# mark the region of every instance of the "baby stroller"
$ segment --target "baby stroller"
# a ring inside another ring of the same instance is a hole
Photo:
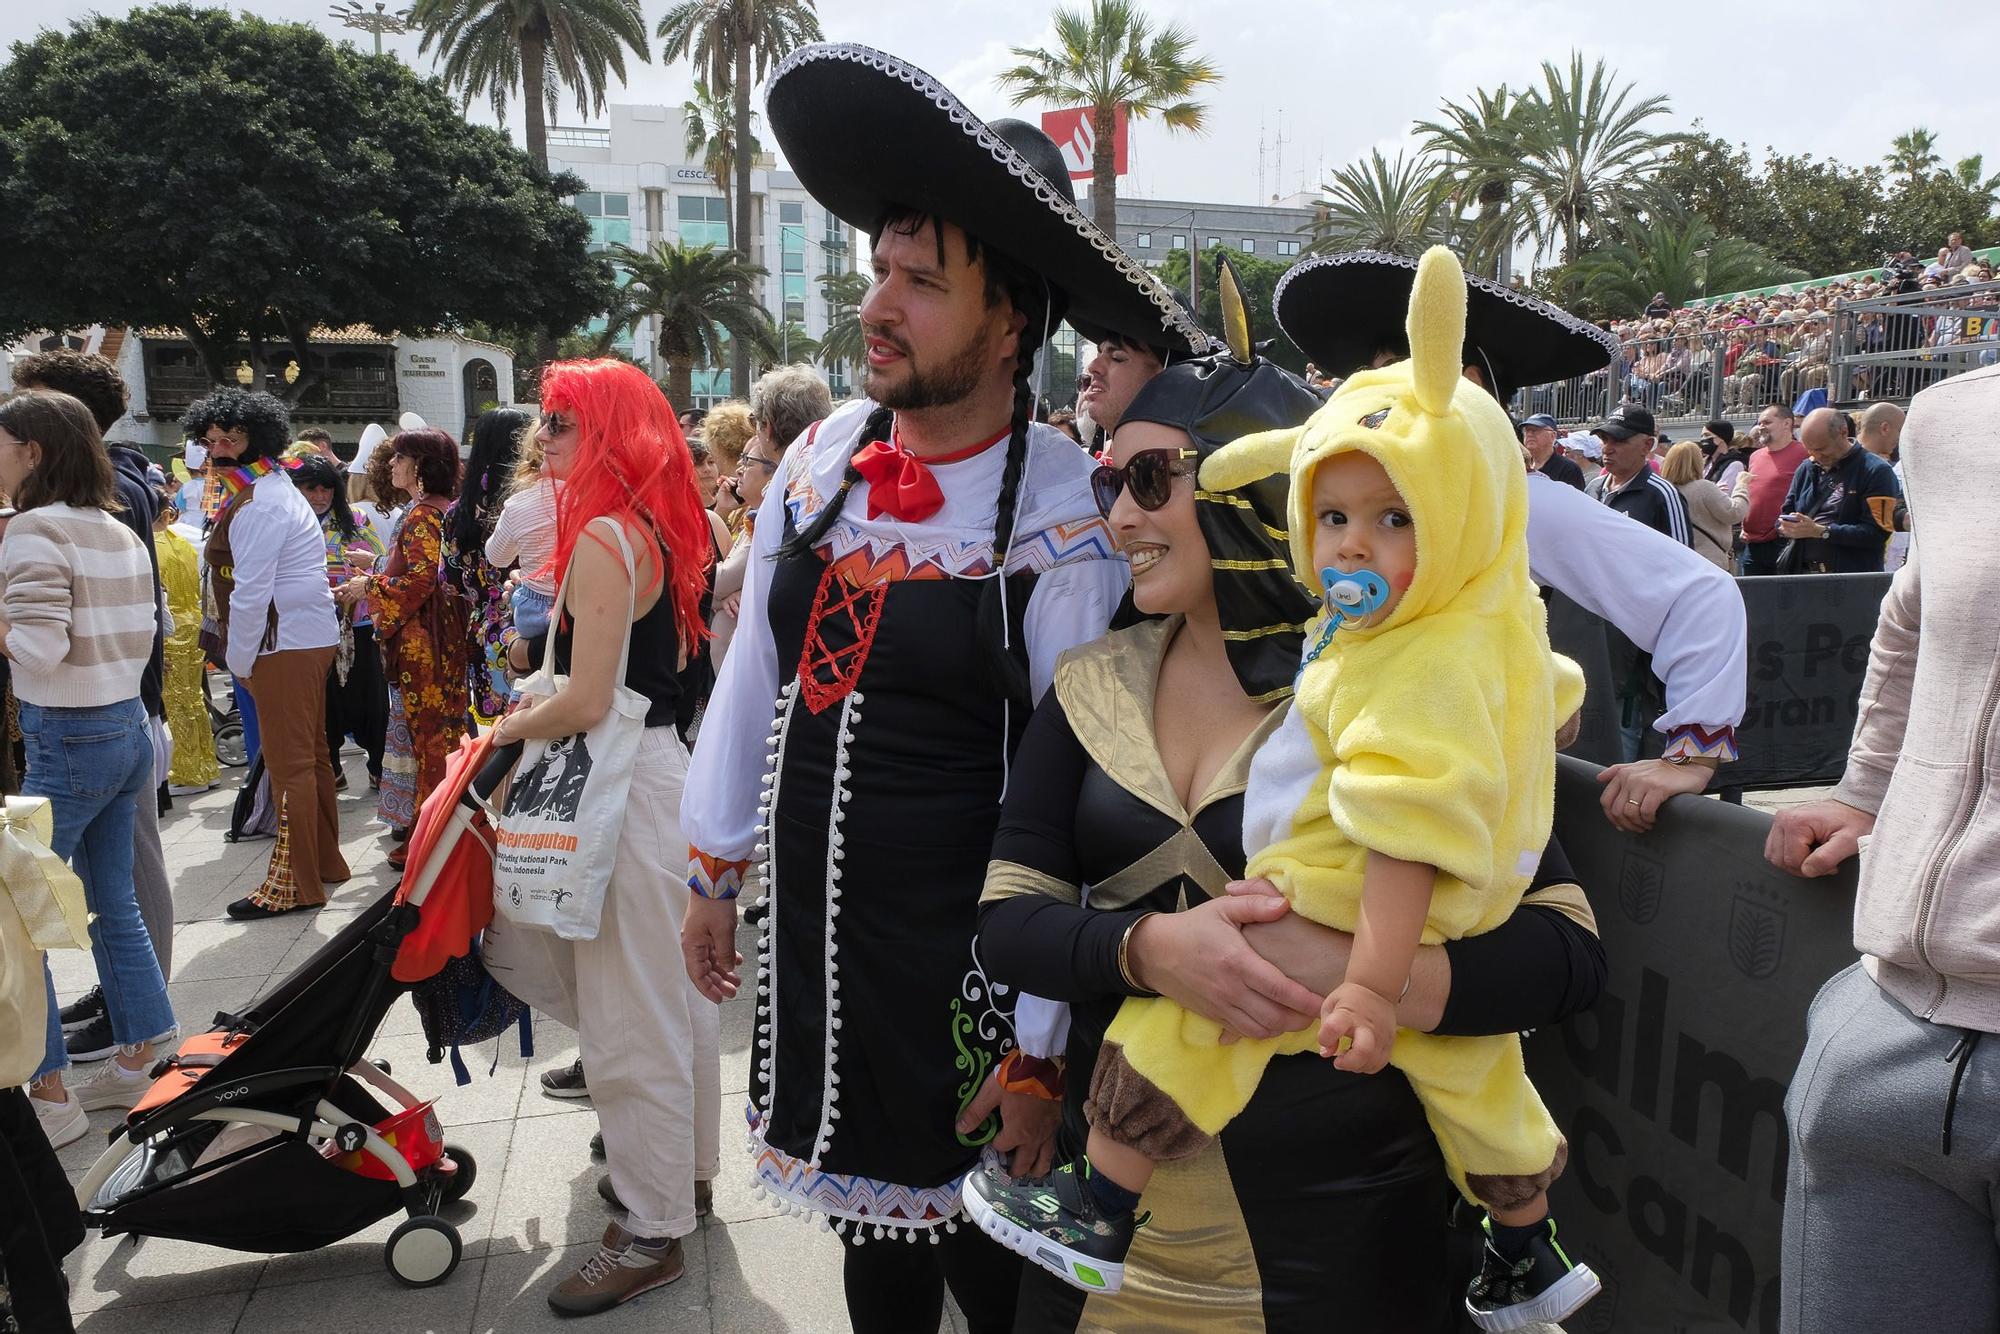
[[[491,914],[491,837],[480,809],[506,767],[481,774],[489,742],[467,742],[419,815],[404,883],[369,907],[287,979],[238,1014],[223,1013],[154,1069],[155,1081],[76,1189],[86,1225],[112,1235],[171,1237],[250,1252],[285,1253],[325,1247],[401,1210],[406,1216],[385,1242],[385,1263],[392,1277],[413,1288],[437,1284],[452,1274],[462,1254],[459,1233],[439,1210],[467,1194],[478,1168],[469,1152],[444,1142],[435,1112],[363,1055],[393,1001],[467,951]]]

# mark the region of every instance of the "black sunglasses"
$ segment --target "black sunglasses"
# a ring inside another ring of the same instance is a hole
[[[1095,469],[1091,477],[1092,494],[1101,515],[1107,518],[1121,493],[1129,487],[1133,500],[1142,510],[1155,511],[1167,504],[1171,496],[1174,477],[1187,475],[1180,465],[1183,461],[1198,458],[1198,450],[1184,448],[1144,450],[1134,454],[1122,468],[1105,463]]]

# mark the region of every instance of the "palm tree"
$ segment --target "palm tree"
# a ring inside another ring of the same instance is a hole
[[[546,116],[553,118],[561,89],[573,90],[580,115],[604,113],[608,81],[626,82],[624,51],[629,47],[642,63],[648,60],[647,36],[639,0],[415,0],[411,20],[423,31],[420,54],[438,46],[445,84],[460,91],[464,107],[480,92],[487,93],[496,115],[504,115],[507,99],[518,89],[525,105],[527,151],[539,164],[548,164]]]
[[[869,275],[858,272],[822,274],[818,282],[829,308],[828,326],[818,345],[818,354],[821,364],[830,368],[842,362],[859,364],[865,352],[864,337],[858,308],[870,285]]]
[[[771,66],[797,47],[823,39],[813,0],[679,0],[656,26],[664,60],[689,59],[718,97],[728,94],[733,103],[732,129],[734,144],[752,144],[751,101],[753,87],[763,82]],[[747,250],[752,232],[751,152],[733,154],[735,182],[732,244]],[[737,346],[731,358],[732,390],[740,395],[747,392],[750,364],[746,348]]]
[[[684,147],[688,160],[700,160],[723,194],[728,240],[732,248],[738,248],[735,216],[730,204],[734,191],[734,172],[736,156],[736,139],[731,99],[712,93],[705,80],[696,79],[694,96],[683,104],[685,130]],[[747,142],[747,156],[753,159],[763,151],[754,133],[755,113],[750,119],[753,131]]]
[[[820,342],[811,337],[803,324],[797,321],[788,321],[771,332],[772,346],[758,349],[756,359],[760,373],[781,365],[796,364],[811,364],[820,358]]]
[[[1884,156],[1883,160],[1892,175],[1899,175],[1908,180],[1914,180],[1943,168],[1943,160],[1936,150],[1937,136],[1926,128],[1918,126],[1892,139],[1892,151]]]
[[[1428,154],[1409,161],[1401,151],[1392,165],[1377,148],[1366,163],[1355,163],[1339,170],[1323,187],[1327,196],[1312,227],[1315,238],[1308,250],[1313,253],[1368,249],[1413,256],[1451,239],[1453,178]]]
[[[1664,292],[1669,303],[1678,308],[1696,297],[1801,281],[1809,275],[1779,262],[1759,244],[1737,237],[1718,237],[1715,227],[1699,215],[1670,212],[1630,231],[1628,240],[1607,243],[1585,255],[1567,272],[1570,282],[1589,305],[1611,314],[1635,314],[1644,308],[1654,292]]]
[[[659,241],[643,252],[627,245],[612,245],[609,258],[627,274],[632,322],[655,320],[655,358],[666,363],[670,401],[684,407],[692,396],[692,372],[695,365],[720,365],[726,351],[739,348],[747,359],[752,350],[769,350],[775,339],[769,315],[751,294],[768,272],[734,250]]]
[[[1176,25],[1156,32],[1150,19],[1137,11],[1131,0],[1091,0],[1088,13],[1059,8],[1054,13],[1055,48],[1014,48],[1012,54],[1022,62],[997,76],[1000,86],[1013,89],[1015,106],[1037,99],[1060,107],[1089,106],[1094,137],[1092,187],[1094,221],[1107,235],[1116,236],[1115,117],[1117,105],[1124,103],[1133,121],[1157,114],[1170,129],[1203,132],[1207,106],[1190,98],[1199,88],[1219,82],[1221,73],[1211,62],[1192,53],[1193,34]]]
[[[1524,129],[1515,156],[1486,164],[1495,169],[1511,169],[1522,190],[1519,217],[1539,255],[1556,249],[1563,264],[1573,263],[1584,250],[1586,239],[1601,235],[1605,224],[1636,217],[1649,203],[1650,181],[1663,163],[1663,153],[1686,136],[1647,129],[1648,122],[1669,112],[1669,99],[1657,94],[1632,103],[1633,84],[1617,84],[1617,75],[1600,59],[1586,78],[1581,54],[1572,53],[1567,70],[1543,61],[1541,86],[1524,93]]]
[[[1996,194],[2000,194],[2000,173],[1987,178],[1983,171],[1983,154],[1975,154],[1956,162],[1953,174],[1959,185],[1977,198],[1979,202],[1989,213],[1993,210]]]
[[[1443,157],[1453,177],[1457,209],[1477,208],[1476,216],[1462,229],[1469,266],[1474,272],[1506,282],[1510,272],[1515,233],[1513,164],[1529,118],[1529,107],[1504,85],[1494,90],[1476,89],[1464,104],[1445,102],[1440,121],[1422,121],[1414,128],[1425,135],[1424,151]]]

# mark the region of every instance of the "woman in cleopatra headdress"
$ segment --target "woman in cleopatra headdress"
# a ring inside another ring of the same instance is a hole
[[[1068,654],[1021,745],[992,858],[980,919],[980,951],[994,980],[1071,1004],[1061,1157],[1074,1160],[1084,1146],[1086,1089],[1107,1027],[1126,997],[1160,994],[1246,1038],[1270,1038],[1318,1022],[1321,1000],[1342,982],[1354,938],[1294,916],[1281,898],[1230,890],[1245,870],[1243,798],[1252,754],[1282,723],[1315,602],[1291,576],[1286,478],[1270,477],[1233,491],[1205,490],[1196,479],[1203,460],[1241,434],[1299,426],[1320,404],[1303,382],[1256,356],[1239,301],[1228,298],[1230,353],[1167,369],[1135,396],[1098,478],[1098,500],[1134,571],[1133,603],[1153,619]],[[1309,1053],[1272,1059],[1248,1106],[1195,1156],[1161,1164],[1147,1188],[1118,1293],[1087,1295],[1035,1267],[1026,1271],[1017,1326],[1020,1331],[1312,1330],[1453,1331],[1477,1241],[1453,1249],[1446,1166],[1409,1081],[1393,1068],[1362,1077]],[[1401,1027],[1431,1033],[1496,1034],[1552,1023],[1593,1002],[1603,981],[1603,956],[1587,906],[1556,843],[1549,843],[1521,909],[1488,934],[1420,948],[1396,1016]],[[1076,1188],[1073,1173],[1044,1181],[1051,1196]],[[989,1173],[967,1187],[993,1193],[1005,1184]]]

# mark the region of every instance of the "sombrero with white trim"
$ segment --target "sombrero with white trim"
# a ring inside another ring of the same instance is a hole
[[[983,122],[933,76],[897,57],[856,43],[822,43],[798,48],[780,63],[767,86],[767,114],[774,136],[802,186],[831,213],[872,236],[892,208],[907,208],[944,218],[1061,291],[1072,319],[1152,346],[1174,338],[1192,351],[1205,351],[1209,341],[1163,284],[1080,212],[1061,152],[1042,131],[1021,121]]]
[[[1286,336],[1324,372],[1342,377],[1367,367],[1380,350],[1406,347],[1405,324],[1418,261],[1406,256],[1367,250],[1309,257],[1281,276],[1273,297],[1273,313]],[[1605,368],[1618,350],[1613,335],[1552,305],[1493,281],[1466,275],[1468,302],[1463,364],[1480,366],[1503,403],[1518,389],[1569,378]]]

